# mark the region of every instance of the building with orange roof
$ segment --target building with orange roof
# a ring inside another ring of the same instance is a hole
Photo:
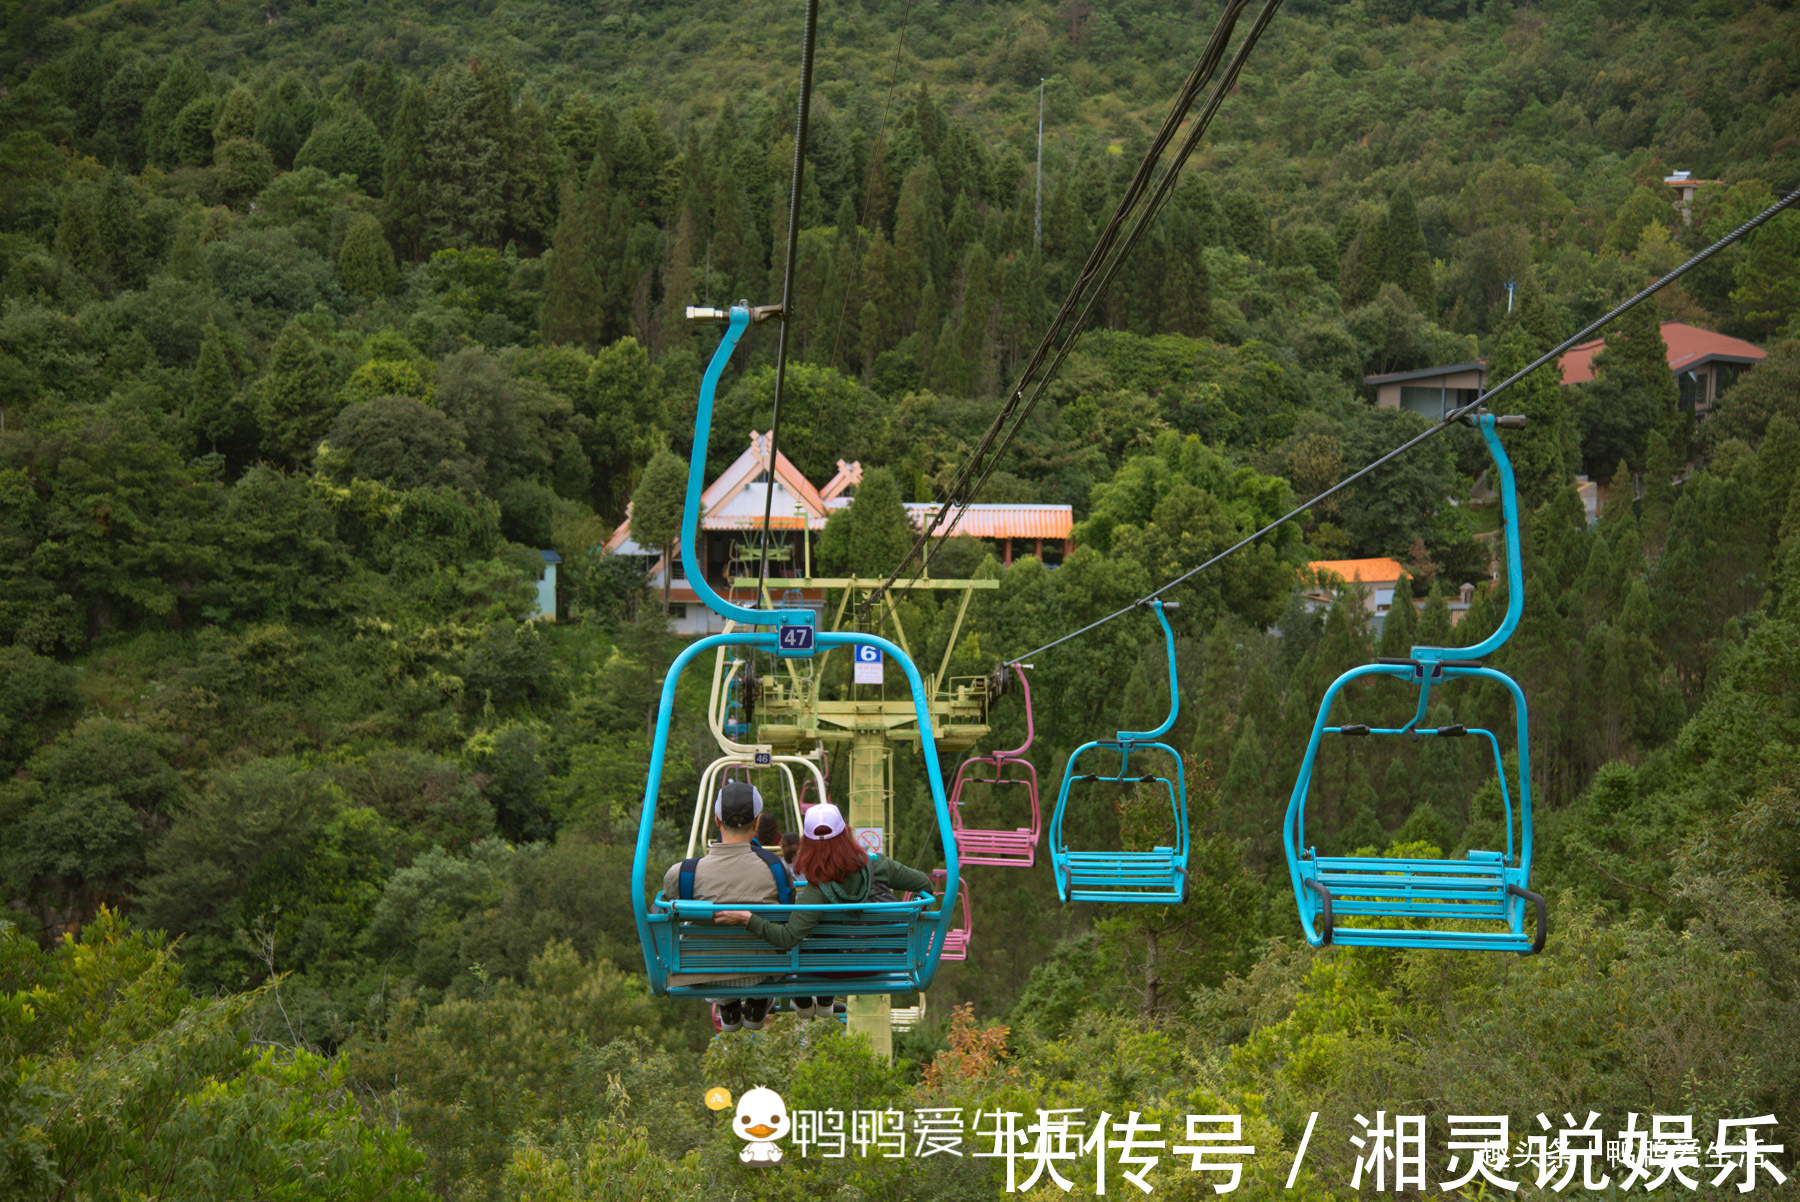
[[[1365,604],[1374,619],[1375,631],[1379,633],[1382,623],[1396,601],[1396,594],[1401,578],[1410,575],[1398,561],[1385,557],[1359,559],[1315,561],[1309,563],[1303,583],[1303,594],[1309,607],[1316,612],[1329,606],[1341,590],[1353,584],[1360,584],[1366,592]],[[1464,583],[1448,600],[1453,624],[1462,619],[1473,599],[1474,584]],[[1399,600],[1409,601],[1419,610],[1425,602],[1410,598],[1410,591]]]

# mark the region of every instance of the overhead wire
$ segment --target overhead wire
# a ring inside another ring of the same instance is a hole
[[[785,380],[788,341],[793,322],[793,284],[797,254],[805,152],[809,121],[819,0],[807,0],[803,31],[801,74],[794,151],[788,203],[785,259],[776,360],[776,370],[770,429],[768,435],[768,463],[759,565],[757,597],[761,597],[766,587],[770,553],[770,535],[781,404]]]
[[[1031,408],[1036,404],[1118,267],[1147,226],[1145,209],[1127,238],[1125,248],[1108,262],[1125,224],[1145,194],[1166,151],[1194,103],[1216,74],[1237,22],[1250,0],[1228,0],[1207,42],[1124,193],[1088,255],[1077,278],[1004,403],[961,470],[940,493],[932,515],[892,574],[864,602],[872,606],[916,558],[920,565],[914,578],[924,573],[937,550],[921,558],[920,553],[947,517],[951,533]],[[1165,172],[1164,183],[1175,176],[1229,87],[1217,87],[1203,120],[1197,118],[1179,160]],[[1263,13],[1233,62],[1230,78],[1234,80],[1244,58],[1282,0],[1268,0]],[[1048,370],[1038,375],[1054,349],[1057,353]]]
[[[1800,188],[1795,189],[1680,265],[1470,402],[1442,416],[1440,421],[1205,561],[1122,608],[1006,662],[1010,664],[1021,663],[1128,614],[1211,567],[1364,478],[1381,467],[1486,406],[1488,402],[1582,342],[1636,306],[1790,207],[1800,202]]]

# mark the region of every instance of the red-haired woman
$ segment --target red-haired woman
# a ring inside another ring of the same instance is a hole
[[[931,891],[935,888],[930,876],[883,856],[870,857],[856,840],[856,834],[833,803],[823,803],[810,807],[804,815],[801,846],[793,864],[795,876],[807,882],[795,900],[796,905],[854,905],[895,900],[900,891]],[[715,923],[748,925],[749,931],[781,950],[791,950],[810,932],[820,919],[818,910],[799,910],[791,913],[786,923],[772,923],[746,910],[716,911]],[[831,1017],[833,1002],[831,996],[815,999],[795,999],[796,1012],[802,1017]]]

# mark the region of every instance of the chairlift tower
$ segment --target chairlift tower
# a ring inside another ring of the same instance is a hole
[[[893,765],[895,744],[920,744],[916,712],[911,696],[885,697],[885,685],[852,685],[846,698],[824,699],[818,690],[824,664],[839,652],[834,649],[819,652],[812,661],[781,660],[782,669],[761,683],[751,741],[779,751],[805,752],[822,743],[849,750],[846,818],[874,851],[893,854]],[[893,591],[960,593],[954,624],[936,672],[924,676],[935,743],[941,751],[961,752],[987,736],[988,677],[950,677],[948,670],[975,591],[998,589],[998,580],[922,579],[889,583],[882,595],[881,621],[891,638],[910,655],[914,654],[893,599]],[[837,590],[839,599],[830,630],[844,630],[883,581],[844,577],[809,577],[760,580],[750,576],[731,579],[732,590],[764,588],[764,604],[772,604],[768,589]],[[889,995],[851,995],[848,1000],[849,1029],[866,1033],[876,1053],[891,1061],[893,1052],[892,1000]]]

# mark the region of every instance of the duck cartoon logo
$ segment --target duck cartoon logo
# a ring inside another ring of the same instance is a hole
[[[746,1091],[739,1100],[733,1122],[733,1131],[748,1144],[740,1153],[740,1162],[746,1165],[764,1167],[779,1164],[784,1155],[775,1141],[787,1136],[791,1128],[791,1122],[783,1099],[773,1090],[758,1086]]]

